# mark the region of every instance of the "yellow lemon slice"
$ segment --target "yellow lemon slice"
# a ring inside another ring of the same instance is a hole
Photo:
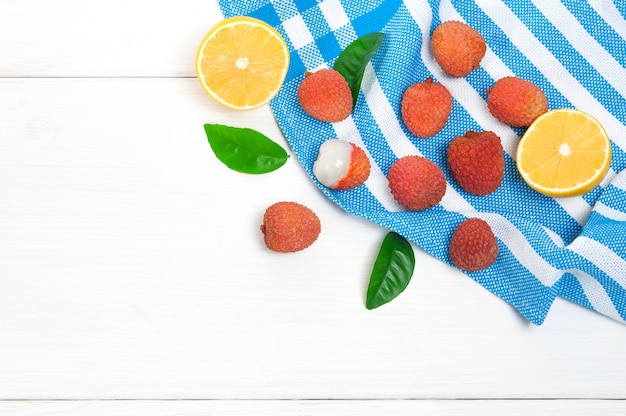
[[[283,83],[289,66],[289,52],[285,41],[277,31],[261,20],[243,16],[224,19],[210,30],[201,43],[196,56],[196,72],[199,80],[205,91],[218,102],[232,109],[242,110],[258,108],[268,102],[277,94]]]
[[[517,167],[522,177],[530,187],[544,194],[555,197],[580,195],[590,191],[600,183],[608,171],[611,160],[611,144],[605,129],[597,119],[583,111],[568,109],[551,110],[537,118],[529,127],[520,141],[517,151],[516,159]]]

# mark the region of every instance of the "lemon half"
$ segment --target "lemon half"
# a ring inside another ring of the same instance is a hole
[[[559,109],[546,112],[537,118],[528,128],[519,143],[516,156],[517,167],[522,177],[530,187],[546,195],[558,197],[579,195],[589,192],[599,184],[608,172],[611,161],[611,142],[602,124],[594,117],[580,110],[568,109]]]
[[[290,59],[288,47],[280,34],[265,22],[247,16],[239,16],[222,20],[210,30],[201,43],[196,56],[196,72],[201,85],[208,94],[223,105],[236,110],[244,110],[258,108],[269,102],[279,91],[286,77]]]

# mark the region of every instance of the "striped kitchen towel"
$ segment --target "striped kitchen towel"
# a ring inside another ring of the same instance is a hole
[[[443,262],[449,263],[448,244],[455,227],[466,217],[481,217],[490,224],[498,240],[500,254],[494,266],[467,275],[515,307],[528,321],[541,325],[557,295],[620,321],[626,320],[626,172],[620,174],[626,164],[626,3],[602,0],[218,0],[224,16],[249,15],[265,21],[282,33],[291,51],[291,65],[284,86],[270,106],[297,159],[317,184],[311,169],[321,143],[333,137],[353,142],[364,148],[372,162],[372,172],[366,184],[350,191],[331,191],[320,185],[320,189],[346,212],[366,218],[400,234]],[[497,79],[511,74],[533,81],[545,91],[550,108],[576,108],[592,114],[603,123],[613,143],[613,158],[610,171],[601,185],[581,197],[549,198],[530,189],[519,176],[514,161],[517,143],[523,131],[500,123],[487,110],[485,92]],[[373,32],[384,32],[384,42],[366,69],[356,110],[347,120],[333,124],[316,121],[303,112],[297,102],[297,89],[306,72],[332,66],[340,51],[357,38]],[[470,130],[492,130],[501,138],[505,152],[505,175],[502,187],[487,197],[471,196],[456,185],[446,164],[446,148],[451,139]],[[439,205],[423,212],[407,212],[396,203],[388,190],[386,174],[394,160],[409,154],[425,156],[441,166],[448,180],[448,191]],[[480,31],[489,47],[479,69],[464,78],[452,78],[443,73],[434,60],[429,47],[430,34],[440,21],[461,20]],[[447,126],[433,138],[418,139],[407,131],[399,115],[400,96],[408,86],[430,76],[447,87],[454,97],[452,113]]]

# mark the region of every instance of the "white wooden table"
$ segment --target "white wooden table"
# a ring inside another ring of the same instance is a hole
[[[407,290],[391,303],[371,312],[364,307],[366,285],[378,247],[387,231],[362,219],[349,216],[324,197],[304,173],[294,156],[277,172],[256,177],[231,171],[214,158],[202,127],[207,122],[255,128],[287,148],[268,106],[244,114],[223,108],[204,93],[194,76],[196,46],[211,26],[222,18],[215,0],[163,2],[132,0],[1,0],[0,5],[0,415],[138,416],[211,415],[600,415],[626,415],[626,328],[620,323],[558,299],[542,327],[531,326],[508,305],[466,277],[416,248],[418,268]],[[324,227],[319,240],[305,251],[287,256],[267,251],[258,229],[264,208],[280,199],[303,202],[319,214]]]

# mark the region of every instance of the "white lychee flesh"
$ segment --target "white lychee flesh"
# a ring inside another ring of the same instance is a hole
[[[313,166],[313,172],[316,178],[325,186],[331,188],[335,187],[341,179],[345,177],[348,171],[350,165],[352,150],[352,145],[348,142],[337,139],[332,139],[327,141],[320,146],[318,157]]]

